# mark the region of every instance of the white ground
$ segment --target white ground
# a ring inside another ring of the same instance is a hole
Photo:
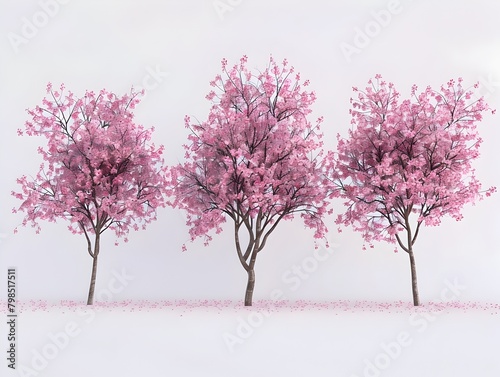
[[[234,302],[140,302],[134,304],[130,301],[89,308],[66,303],[61,306],[25,305],[18,317],[18,371],[5,373],[5,361],[1,365],[2,376],[96,377],[103,376],[232,376],[254,376],[403,377],[466,377],[475,376],[494,377],[500,375],[500,325],[499,321],[500,305],[466,303],[428,304],[418,309],[402,303],[340,302],[317,304],[302,302],[291,303],[259,302],[251,309]]]

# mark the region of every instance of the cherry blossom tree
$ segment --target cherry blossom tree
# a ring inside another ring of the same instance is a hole
[[[482,141],[478,134],[477,124],[488,107],[482,98],[474,100],[473,96],[475,87],[470,89],[463,88],[462,79],[452,80],[436,91],[428,87],[421,93],[417,93],[417,86],[412,87],[411,98],[400,102],[399,95],[393,84],[384,82],[378,74],[375,80],[370,80],[365,92],[353,87],[358,96],[357,100],[351,99],[352,128],[347,139],[342,139],[338,134],[338,151],[331,166],[330,176],[347,207],[346,212],[338,216],[337,223],[352,227],[363,234],[364,240],[372,246],[372,241],[386,241],[395,243],[409,255],[414,306],[419,305],[414,247],[422,225],[439,226],[442,217],[448,215],[457,220],[462,220],[461,208],[468,203],[472,203],[495,191],[495,187],[482,191],[471,162],[479,157],[479,148]]]
[[[40,230],[39,219],[54,222],[58,219],[68,220],[70,232],[85,235],[88,253],[93,259],[91,278],[87,304],[92,304],[94,293],[101,236],[105,230],[112,229],[118,238],[124,237],[125,243],[130,229],[139,230],[156,218],[156,208],[165,206],[165,171],[162,158],[163,146],[157,147],[150,142],[152,131],[134,123],[133,110],[139,101],[137,92],[119,96],[105,90],[95,93],[88,90],[82,98],[76,98],[72,92],[66,92],[63,85],[55,92],[50,83],[47,87],[48,96],[42,100],[42,105],[27,111],[33,120],[26,122],[25,131],[18,130],[18,135],[43,136],[47,139],[47,147],[37,149],[44,160],[36,177],[23,176],[16,181],[21,185],[21,191],[11,193],[23,202],[14,212],[21,211],[25,213],[22,225],[32,224],[38,234]]]
[[[227,218],[234,223],[234,239],[238,258],[248,276],[244,305],[251,306],[256,276],[254,270],[257,254],[263,250],[269,237],[281,221],[292,219],[295,214],[300,214],[306,227],[313,229],[316,239],[324,238],[326,229],[323,219],[327,212],[327,189],[324,172],[325,160],[323,156],[320,128],[321,118],[313,125],[307,119],[311,111],[310,106],[315,100],[315,94],[304,89],[310,82],[301,80],[300,75],[284,60],[280,66],[271,58],[268,67],[258,73],[252,73],[247,67],[247,59],[245,55],[239,63],[229,69],[226,59],[222,60],[222,75],[217,75],[210,84],[214,88],[206,97],[212,104],[207,121],[194,124],[189,117],[185,118],[186,127],[190,130],[189,145],[185,145],[185,162],[174,167],[170,170],[173,199],[172,205],[186,211],[191,240],[204,236],[206,246],[211,239],[210,232],[220,233]]]

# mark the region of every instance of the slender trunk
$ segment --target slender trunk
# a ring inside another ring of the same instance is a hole
[[[412,208],[410,207],[405,210],[405,225],[407,236],[407,246],[402,245],[401,241],[398,236],[398,241],[404,250],[409,254],[411,271],[413,302],[414,306],[419,306],[420,304],[417,282],[417,276],[416,271],[415,260],[413,250],[413,245],[419,232],[420,224],[419,222],[417,226],[415,235],[412,234],[409,218]]]
[[[414,306],[419,306],[420,304],[418,289],[417,282],[417,276],[416,271],[415,260],[413,250],[411,246],[410,245],[408,255],[409,253],[410,260],[411,274],[412,286],[413,302]]]
[[[254,269],[252,269],[248,271],[248,279],[245,297],[245,306],[252,306],[252,300],[255,283],[255,274]]]
[[[100,243],[100,235],[96,233],[95,239],[94,250],[91,279],[89,290],[87,302],[87,305],[92,305],[93,303],[94,296],[95,286],[97,271],[97,266],[98,258]]]
[[[258,236],[254,243],[252,253],[250,257],[250,261],[248,265],[247,274],[248,272],[248,278],[246,291],[245,296],[245,306],[252,306],[252,301],[255,283],[255,273],[254,268],[258,251],[260,238]]]
[[[244,253],[242,252],[239,237],[239,229],[242,223],[243,222],[235,222],[235,240],[238,256],[241,264],[247,272],[248,276],[247,285],[245,293],[244,306],[252,306],[252,301],[255,283],[255,273],[254,268],[256,260],[257,254],[262,247],[260,242],[262,234],[261,224],[262,220],[262,213],[259,211],[255,224],[255,232],[253,228],[253,220],[242,220],[249,233],[250,238],[246,249]],[[247,262],[248,256],[251,259]]]

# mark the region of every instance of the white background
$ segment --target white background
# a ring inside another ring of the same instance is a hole
[[[92,267],[83,236],[72,236],[63,222],[43,225],[39,236],[31,228],[21,228],[15,236],[12,230],[21,223],[22,215],[10,213],[20,203],[9,194],[18,188],[15,179],[24,174],[35,174],[41,161],[35,149],[43,140],[15,134],[28,118],[25,109],[41,104],[47,82],[62,84],[77,94],[103,88],[122,94],[146,81],[151,86],[136,111],[136,121],[148,127],[155,126],[154,141],[165,146],[168,165],[182,161],[187,134],[183,121],[185,114],[201,120],[207,116],[209,83],[220,70],[220,60],[225,57],[231,65],[246,53],[251,68],[263,69],[271,55],[280,62],[284,57],[308,80],[318,97],[311,120],[324,115],[325,148],[335,149],[337,132],[345,136],[349,127],[349,102],[353,86],[364,88],[368,79],[379,73],[406,97],[412,85],[437,87],[452,78],[463,77],[467,87],[479,81],[480,90],[493,108],[500,108],[500,3],[490,0],[464,1],[375,1],[283,1],[246,0],[94,1],[71,0],[45,11],[38,1],[1,0],[0,23],[1,74],[0,201],[0,281],[5,281],[7,265],[18,268],[20,299],[85,301]],[[273,288],[282,290],[286,299],[333,301],[337,300],[412,301],[408,255],[393,252],[394,245],[379,244],[363,252],[361,235],[345,230],[339,234],[331,216],[328,220],[331,254],[320,247],[316,255],[330,256],[315,264],[312,231],[304,230],[299,218],[280,225],[257,260],[255,300],[268,299]],[[114,233],[105,234],[99,262],[97,291],[104,289],[114,274],[124,269],[135,278],[127,288],[110,298],[114,301],[133,299],[243,299],[246,275],[237,259],[229,226],[206,248],[201,240],[190,244],[182,213],[171,209],[159,209],[158,220],[146,230],[130,234],[130,241],[114,247]],[[446,218],[438,228],[423,228],[415,247],[421,301],[438,301],[446,280],[457,279],[466,287],[460,301],[499,302],[500,258],[497,236],[500,220],[498,213],[500,193],[464,210],[464,219],[460,223]],[[485,187],[500,186],[497,151],[500,138],[499,115],[486,115],[479,128],[484,141],[476,172]],[[296,284],[290,282],[297,266],[311,271]],[[342,202],[333,202],[336,213],[343,210]],[[349,55],[344,50],[348,44],[357,51]],[[180,246],[187,241],[188,251],[183,253]],[[363,42],[360,32],[371,34]],[[28,28],[27,23],[35,23],[35,30]]]

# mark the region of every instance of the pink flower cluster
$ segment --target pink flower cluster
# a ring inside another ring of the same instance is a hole
[[[42,105],[27,111],[33,120],[26,122],[25,134],[45,136],[48,146],[37,150],[44,160],[35,178],[24,176],[18,179],[22,191],[11,193],[23,203],[13,211],[26,212],[23,225],[31,224],[39,232],[39,220],[55,221],[59,218],[66,218],[70,223],[69,229],[74,233],[99,233],[109,228],[113,229],[118,237],[126,236],[130,228],[144,227],[156,217],[156,208],[166,205],[164,198],[166,184],[162,156],[163,146],[157,147],[150,142],[152,131],[134,123],[132,112],[139,100],[136,92],[119,97],[105,90],[96,93],[89,91],[77,99],[72,92],[66,92],[63,85],[55,92],[49,83],[47,90],[49,96],[42,101]]]
[[[362,233],[366,242],[381,241],[396,242],[398,233],[412,229],[418,231],[420,224],[436,226],[446,214],[460,221],[462,207],[494,192],[494,187],[481,191],[481,185],[474,173],[472,162],[479,157],[479,148],[482,141],[477,132],[477,124],[488,107],[482,98],[473,101],[473,89],[463,89],[462,79],[451,80],[437,91],[428,87],[419,94],[414,85],[411,92],[412,98],[401,101],[393,84],[384,81],[378,74],[364,91],[354,88],[359,98],[351,100],[352,127],[346,140],[338,136],[338,149],[334,156],[335,163],[330,166],[330,175],[347,207],[346,212],[338,215],[337,223],[352,227]],[[415,218],[415,225],[411,229],[408,221],[412,214]]]
[[[321,132],[319,128],[321,117],[313,124],[308,121],[312,105],[316,98],[314,93],[305,89],[309,82],[302,82],[298,73],[284,60],[281,65],[271,59],[268,67],[261,72],[253,73],[247,67],[246,55],[232,68],[228,67],[226,59],[222,61],[223,76],[217,75],[210,84],[214,89],[205,97],[213,103],[207,121],[193,124],[188,116],[185,120],[186,126],[190,131],[189,144],[185,146],[187,161],[172,168],[171,173],[174,200],[172,205],[187,211],[191,238],[205,237],[206,242],[210,241],[209,231],[214,230],[218,233],[227,216],[237,222],[260,221],[262,233],[276,225],[279,221],[293,218],[296,213],[301,215],[307,227],[314,229],[316,238],[324,238],[326,227],[322,220],[327,211],[327,187],[325,183],[325,157],[322,150]]]

